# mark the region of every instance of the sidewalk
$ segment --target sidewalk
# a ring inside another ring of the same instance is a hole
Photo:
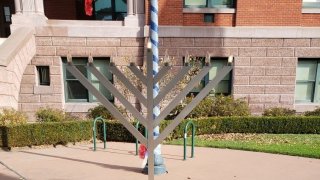
[[[133,180],[148,180],[147,176],[140,173],[142,160],[135,156],[135,144],[121,143],[108,142],[106,150],[102,149],[103,144],[98,144],[96,153],[92,151],[92,144],[84,144],[66,147],[60,146],[56,148],[28,149],[14,150],[10,152],[0,151],[0,161],[24,177],[29,180]],[[320,160],[288,156],[223,149],[203,148],[195,148],[195,158],[183,162],[183,147],[166,145],[161,148],[169,174],[154,177],[157,180],[186,180],[190,179],[195,180],[320,180]],[[0,163],[0,180],[10,180],[19,179],[19,177]]]

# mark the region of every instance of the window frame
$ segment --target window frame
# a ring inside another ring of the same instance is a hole
[[[198,86],[193,88],[188,94],[187,96],[191,96],[192,93],[195,96],[211,81],[209,76],[211,69],[208,74],[202,79]],[[232,94],[232,84],[233,80],[232,75],[233,74],[231,70],[229,73],[230,78],[228,80],[224,80],[224,79],[221,81],[228,81],[228,92],[226,93],[218,93],[212,92],[213,89],[211,90],[209,94],[210,96],[214,96],[222,94],[222,95],[227,96]],[[228,58],[226,57],[211,57],[210,59],[210,63],[212,66],[213,61],[225,61],[227,66],[228,60]],[[201,59],[203,66],[205,63],[205,57],[199,56],[194,57],[200,59]],[[183,65],[185,62],[185,57],[183,57]],[[201,86],[202,86],[202,88],[198,88]],[[218,85],[221,83],[220,81]]]
[[[320,59],[318,58],[299,58],[298,60],[297,69],[298,71],[299,65],[299,61],[313,61],[317,64],[316,67],[315,77],[314,80],[297,80],[298,74],[296,74],[296,80],[295,87],[296,85],[295,92],[297,89],[297,85],[300,84],[304,84],[312,82],[313,83],[313,87],[311,96],[311,100],[296,100],[296,91],[295,94],[295,103],[319,103],[320,101],[318,93],[319,93],[320,83]]]
[[[302,8],[311,9],[316,8],[320,8],[320,1],[318,0],[315,2],[311,2],[307,1],[307,2],[303,0],[302,1]]]
[[[80,81],[75,78],[76,79],[67,79],[67,71],[66,66],[67,58],[65,57],[61,57],[61,58],[63,62],[63,72],[64,88],[65,102],[68,103],[82,103],[80,102],[87,103],[94,103],[99,101],[94,100],[93,95],[84,87],[86,89],[87,93],[87,98],[85,99],[73,99],[69,98],[68,88],[67,85],[68,81]],[[73,64],[77,66],[78,65],[84,66],[84,68],[87,64],[87,57],[74,57],[73,60]],[[109,61],[110,64],[111,60],[110,57],[93,57],[94,61],[92,62],[99,61]],[[98,82],[103,86],[98,80],[93,80],[90,71],[86,70],[86,75],[85,75],[91,82],[95,81],[96,83]],[[111,79],[109,79],[113,85],[114,81],[113,74],[111,74]],[[112,99],[108,99],[109,101],[113,103],[114,101],[114,97],[115,96],[111,95]]]
[[[206,1],[205,5],[188,5],[186,4],[186,0],[183,0],[183,7],[186,8],[218,8],[216,9],[225,8],[235,8],[236,2],[236,0],[229,0],[233,2],[229,3],[232,5],[209,5],[213,3],[213,0],[206,0]]]
[[[50,86],[51,82],[50,73],[50,66],[36,66],[37,73],[38,79],[37,77],[38,81],[38,85],[41,86]],[[41,71],[43,69],[47,69],[48,82],[42,82],[43,78]]]

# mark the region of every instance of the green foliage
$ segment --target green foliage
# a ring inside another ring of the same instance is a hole
[[[186,118],[201,118],[217,116],[248,116],[250,115],[250,111],[247,102],[241,99],[234,99],[230,96],[226,96],[220,95],[219,96],[211,97],[209,96],[205,98],[190,112]],[[169,116],[166,117],[166,119],[174,119],[184,108],[187,104],[191,102],[193,98],[191,97],[187,97],[184,102],[180,104],[171,112]]]
[[[65,144],[68,142],[75,142],[79,141],[88,140],[92,137],[92,127],[90,121],[70,121],[68,122],[50,122],[36,123],[26,124],[18,126],[14,126],[5,128],[2,133],[0,133],[4,137],[6,137],[5,143],[1,145],[4,147],[18,147],[29,146],[59,144]]]
[[[37,121],[42,122],[56,122],[71,121],[76,119],[76,118],[72,116],[68,113],[64,112],[63,110],[50,108],[40,108],[36,113],[36,115]]]
[[[234,99],[233,97],[229,96],[218,95],[213,98],[212,106],[210,114],[210,116],[249,116],[250,114],[250,112],[249,107],[247,102],[241,99]]]
[[[303,114],[306,116],[320,116],[320,107],[317,107],[315,110],[311,111],[307,111]]]
[[[90,108],[88,111],[88,113],[87,117],[91,119],[94,119],[101,116],[103,118],[107,120],[114,119],[114,118],[110,112],[102,105],[99,105],[93,108]]]
[[[267,109],[263,112],[263,116],[275,116],[273,117],[280,116],[294,116],[296,113],[296,111],[292,109],[279,107],[276,107]]]
[[[0,126],[7,126],[18,125],[27,123],[27,117],[23,112],[17,111],[13,109],[3,109],[2,113],[0,113]]]
[[[222,117],[195,119],[194,123],[196,127],[196,135],[208,134],[231,133],[257,133],[280,134],[320,134],[320,118],[316,117],[293,116],[291,117]],[[15,126],[0,126],[0,146],[5,147],[16,147],[37,145],[50,144],[64,144],[68,142],[75,142],[84,140],[88,140],[92,138],[92,121],[70,121],[68,122],[50,122],[26,124]],[[117,141],[134,142],[135,138],[118,122],[114,121],[107,121],[107,141]],[[166,139],[169,140],[183,137],[185,125],[188,120],[183,120]],[[168,120],[162,122],[159,129],[163,130],[172,121]],[[102,124],[98,122],[98,137],[102,139]],[[142,132],[144,128],[141,125],[139,129]],[[192,132],[189,128],[188,133]]]

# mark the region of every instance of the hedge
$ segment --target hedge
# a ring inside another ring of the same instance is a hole
[[[295,117],[222,117],[199,119],[194,120],[196,127],[196,134],[199,135],[203,134],[226,133],[262,133],[285,134],[320,134],[320,117],[311,117],[297,116]],[[68,142],[75,142],[89,140],[92,138],[92,121],[73,121],[69,122],[38,123],[15,126],[0,127],[0,147],[12,147],[31,146],[49,144],[64,144]],[[111,141],[135,142],[135,138],[119,123],[115,121],[107,121],[107,140]],[[184,120],[169,136],[168,139],[183,137],[184,126],[188,120]],[[161,122],[160,129],[163,130],[170,122],[169,120]],[[102,128],[101,124],[98,124],[99,137],[102,138]],[[144,128],[140,126],[139,130],[142,132]]]

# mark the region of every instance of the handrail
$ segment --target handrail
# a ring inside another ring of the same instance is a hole
[[[189,124],[191,124],[192,130],[192,135],[191,150],[191,158],[195,157],[194,156],[194,140],[195,130],[195,126],[193,122],[193,121],[190,120],[190,122],[189,120],[185,126],[184,131],[184,160],[186,160],[186,153],[187,149],[186,151],[187,139],[187,131]]]
[[[137,138],[136,139],[136,144],[135,142],[136,150],[136,155],[138,155],[138,146],[139,142]],[[138,130],[140,123],[139,121],[138,121],[135,126],[137,130]],[[148,134],[146,127],[145,129],[145,136],[147,139],[148,135],[147,132]]]
[[[103,125],[103,130],[104,138],[103,136],[104,144],[104,149],[106,149],[106,123],[104,119],[100,116],[100,117],[95,118],[95,119],[93,123],[93,142],[94,146],[93,150],[96,151],[96,122],[98,121],[102,121]]]

